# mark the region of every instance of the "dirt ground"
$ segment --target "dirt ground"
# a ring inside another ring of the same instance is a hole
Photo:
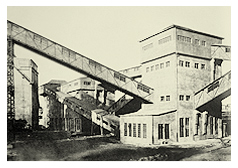
[[[8,145],[7,156],[7,161],[181,161],[231,161],[231,146],[222,144],[219,139],[207,140],[193,142],[189,144],[181,143],[177,143],[168,145],[160,146],[154,146],[140,147],[132,145],[121,144],[119,141],[112,137],[97,137],[89,138],[82,137],[80,138],[69,139],[59,140],[36,140],[32,139],[21,141],[17,141],[12,145]]]

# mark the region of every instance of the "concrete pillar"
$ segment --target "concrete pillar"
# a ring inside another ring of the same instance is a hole
[[[107,90],[105,88],[103,91],[103,104],[107,104],[106,103],[107,98],[106,100],[107,97]]]
[[[206,111],[202,113],[202,125],[203,129],[202,127],[202,133],[203,135],[207,134],[208,118],[207,115],[208,117],[208,112]]]
[[[218,138],[221,138],[222,136],[222,119],[218,118]]]

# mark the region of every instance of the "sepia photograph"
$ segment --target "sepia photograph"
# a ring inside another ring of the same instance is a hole
[[[78,6],[13,6],[7,6],[6,32],[7,36],[7,59],[4,59],[6,65],[7,123],[7,161],[160,161],[231,161],[231,6]]]

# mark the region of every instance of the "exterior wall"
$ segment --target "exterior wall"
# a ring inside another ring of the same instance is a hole
[[[154,130],[153,134],[154,140],[154,144],[164,144],[177,141],[176,140],[177,127],[176,118],[176,111],[171,113],[159,116],[153,116],[153,130]],[[163,124],[163,138],[159,138],[159,128],[158,124]],[[169,124],[169,139],[166,139],[165,134],[165,124]]]
[[[152,116],[132,116],[128,117],[122,116],[120,118],[120,139],[122,143],[128,144],[143,145],[152,144]],[[146,124],[146,138],[143,137],[143,124]],[[141,135],[139,138],[138,135],[138,124],[141,124]],[[134,138],[133,133],[133,124],[136,124],[136,135]],[[129,136],[129,129],[128,127],[130,122],[131,126],[131,136]],[[124,132],[125,128],[127,130],[127,136],[125,136]],[[127,123],[127,125],[124,129],[125,123]]]
[[[176,48],[177,52],[183,53],[186,54],[198,56],[206,58],[211,58],[211,45],[214,44],[220,44],[222,43],[222,39],[220,39],[213,37],[208,36],[201,34],[196,33],[189,31],[176,28],[176,34],[177,36],[180,35],[191,38],[191,43],[182,41],[180,40],[176,40]],[[195,39],[197,39],[199,40],[199,44],[196,44]],[[202,41],[205,41],[205,47],[203,44],[202,46]]]
[[[177,86],[176,88],[177,80],[177,71],[176,73],[177,61],[176,54],[172,54],[170,55],[165,57],[161,57],[158,59],[142,64],[142,81],[143,83],[148,85],[154,89],[153,105],[148,105],[148,107],[152,107],[153,109],[157,109],[159,114],[159,111],[170,110],[176,108],[177,104]],[[166,102],[166,96],[170,96],[170,100]],[[166,62],[168,62],[168,60],[170,65],[166,68]],[[164,96],[164,100],[162,102],[161,100],[161,96]],[[163,62],[163,68],[160,67],[161,62],[162,64]],[[153,71],[151,71],[151,67],[153,67]],[[156,68],[158,65],[159,67],[158,69]],[[147,72],[148,67],[149,71]]]
[[[19,69],[20,73],[15,69],[14,68],[15,88],[15,101],[16,113],[15,119],[17,120],[21,119],[22,120],[26,120],[28,126],[34,128],[32,129],[37,129],[38,125],[38,112],[39,108],[38,91],[38,77],[37,66],[33,61],[29,59],[15,58],[15,65],[17,69]],[[30,81],[30,82],[26,79],[25,78],[22,74],[24,74]]]
[[[176,51],[176,31],[175,27],[170,29],[146,40],[141,42],[141,53],[142,57],[141,58],[141,62],[143,63],[145,62],[171,53],[171,51]]]

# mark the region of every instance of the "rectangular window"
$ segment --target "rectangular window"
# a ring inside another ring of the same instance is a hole
[[[205,64],[201,64],[201,69],[205,69]]]
[[[210,117],[210,133],[212,136],[213,132],[213,117]]]
[[[198,69],[198,65],[200,64],[196,63],[195,62],[194,68]]]
[[[155,69],[156,70],[160,69],[159,68],[159,64],[156,64]]]
[[[189,137],[189,118],[185,118],[185,137]]]
[[[141,135],[141,124],[138,124],[138,136],[140,139]]]
[[[169,139],[169,124],[165,124],[165,139]]]
[[[180,66],[184,67],[183,66],[184,61],[180,60],[179,61],[179,66]]]
[[[78,82],[77,82],[73,84],[75,85],[74,86],[78,85]]]
[[[170,61],[167,61],[166,63],[166,67],[169,67],[170,65]]]
[[[230,47],[226,47],[225,50],[225,52],[231,52],[231,48]]]
[[[127,123],[124,123],[124,136],[127,136]]]
[[[162,98],[159,100],[164,101],[164,96],[159,97]]]
[[[146,72],[149,72],[149,67],[147,67],[146,70]]]
[[[166,101],[170,101],[170,95],[167,95],[166,97]]]
[[[164,63],[160,63],[160,69],[164,68]]]
[[[184,95],[179,95],[179,100],[182,101],[184,100]]]
[[[163,139],[163,124],[158,124],[158,139]]]
[[[146,124],[143,124],[143,138],[146,138],[147,136],[147,131]]]
[[[128,126],[129,130],[129,135],[131,138],[132,134],[132,127],[130,122]]]
[[[84,80],[84,85],[91,85],[91,82],[85,81]]]
[[[154,69],[154,66],[151,66],[151,71],[155,70]]]
[[[197,39],[195,39],[195,44],[198,45],[199,45],[199,40]]]
[[[186,101],[189,101],[190,99],[190,95],[186,95]]]
[[[142,47],[143,50],[146,50],[153,47],[153,43],[149,43],[151,44],[148,44]]]
[[[202,46],[206,46],[206,41],[202,41],[201,44]]]
[[[136,123],[133,123],[133,137],[136,137]]]
[[[190,62],[186,61],[185,63],[185,67],[190,67]]]
[[[182,118],[181,117],[179,122],[180,128],[180,137],[184,137],[184,119]]]

